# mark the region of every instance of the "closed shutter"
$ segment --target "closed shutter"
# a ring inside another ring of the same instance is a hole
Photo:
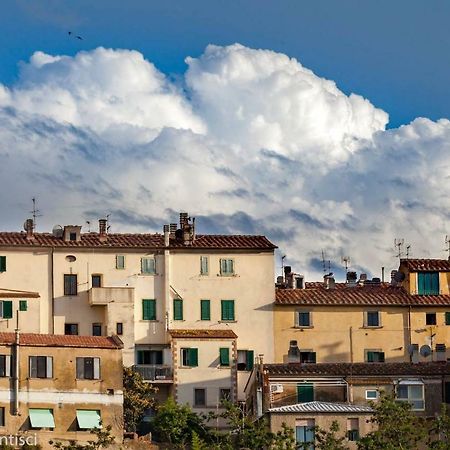
[[[13,317],[13,314],[12,301],[3,301],[3,318],[8,319],[9,319]]]
[[[201,300],[201,320],[210,320],[210,300]]]
[[[5,358],[5,377],[10,377],[11,375],[11,357],[10,355],[6,355]]]
[[[367,362],[374,362],[375,358],[374,356],[374,352],[370,351],[368,351],[367,354]]]
[[[306,384],[298,384],[297,387],[297,401],[300,403],[310,402],[314,401],[314,389],[313,384],[308,384],[304,383]]]
[[[93,358],[93,379],[100,379],[100,358]]]
[[[385,362],[385,356],[384,352],[378,352],[378,362]]]
[[[37,357],[35,356],[30,356],[29,359],[29,377],[32,378],[37,378],[38,374],[37,363]]]
[[[144,299],[142,300],[143,304],[143,320],[156,320],[156,300],[154,299]]]
[[[0,272],[5,272],[6,270],[6,256],[0,256]]]
[[[250,371],[253,369],[254,365],[254,351],[252,350],[247,350],[246,358],[247,356],[246,367],[249,372]]]
[[[188,362],[188,366],[193,367],[199,366],[198,365],[198,349],[196,348],[191,348],[189,349]]]
[[[228,366],[230,365],[229,348],[221,348],[219,349],[220,359],[220,365],[223,366]]]
[[[439,295],[439,273],[437,272],[432,272],[434,273],[430,273],[431,282],[430,291],[430,295]]]
[[[19,311],[27,311],[27,301],[25,300],[20,300],[19,303]]]
[[[234,321],[235,319],[234,306],[234,301],[232,300],[222,300],[221,305],[221,320],[228,321]]]
[[[181,299],[174,299],[173,304],[173,308],[174,320],[183,320],[183,303]]]
[[[84,379],[84,358],[78,357],[76,359],[76,378],[79,379]]]
[[[208,257],[206,256],[201,256],[200,259],[200,273],[203,275],[207,275],[209,271],[208,264]]]

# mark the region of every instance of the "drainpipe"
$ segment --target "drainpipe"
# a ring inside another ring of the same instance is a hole
[[[17,312],[17,327],[15,331],[14,355],[14,373],[13,382],[14,398],[14,402],[13,415],[18,416],[19,414],[19,377],[20,355],[19,351],[20,341],[20,332],[18,326],[18,310]]]
[[[412,344],[412,340],[411,325],[411,313],[412,307],[413,306],[409,305],[408,314],[408,330],[409,342],[409,346],[413,345]],[[409,357],[410,361],[411,363],[412,361],[412,356],[414,356],[410,353]]]
[[[350,352],[350,364],[351,362],[350,369],[350,378],[349,383],[347,380],[347,397],[349,402],[353,404],[353,383],[352,379],[353,359],[353,330],[351,326],[349,328]]]
[[[55,300],[54,295],[54,247],[51,247],[51,262],[50,260],[51,266],[50,270],[51,274],[51,334],[54,334],[55,329],[54,322],[54,304]]]

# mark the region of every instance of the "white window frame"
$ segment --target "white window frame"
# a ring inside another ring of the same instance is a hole
[[[76,379],[79,380],[86,380],[91,381],[96,380],[100,380],[101,374],[101,366],[100,357],[86,356],[84,357],[76,357]],[[86,378],[85,376],[85,372],[84,367],[85,363],[84,359],[93,359],[93,378]],[[78,362],[79,360],[83,360],[82,365],[83,363],[83,373],[82,377],[78,377]]]
[[[313,327],[312,314],[312,310],[298,309],[295,311],[295,327],[300,328],[311,328]],[[300,325],[299,316],[300,313],[304,314],[308,313],[309,317],[309,325]]]
[[[150,256],[146,257],[142,257],[141,260],[141,274],[144,275],[156,275],[156,258],[153,256]],[[153,261],[153,266],[152,270],[149,271],[147,270],[144,271],[144,267],[146,269],[150,268],[147,265],[147,261]]]
[[[116,269],[119,270],[124,270],[126,267],[126,260],[125,255],[118,254],[117,256],[116,254]],[[123,263],[122,266],[119,263],[121,257]]]
[[[364,311],[364,328],[380,328],[382,325],[381,316],[381,312],[380,310],[376,310],[372,309],[370,310]],[[378,325],[369,325],[368,322],[368,314],[371,313],[377,313],[378,317]]]
[[[205,276],[209,275],[209,257],[207,256],[200,256],[200,275]]]
[[[411,411],[425,411],[425,387],[424,383],[418,380],[402,380],[397,383],[396,390],[396,401],[405,401],[411,403]],[[410,398],[410,387],[421,387],[421,391],[422,393],[421,398]],[[399,398],[398,395],[399,386],[407,388],[407,398]],[[422,408],[416,408],[413,402],[415,401],[420,401],[424,404]]]
[[[365,392],[365,398],[366,400],[370,400],[374,401],[378,399],[379,395],[378,390],[376,389],[366,389]],[[371,397],[367,394],[370,392],[375,392],[375,397]]]
[[[221,276],[234,276],[235,274],[235,263],[233,258],[220,258],[220,268],[219,266]]]
[[[28,360],[29,370],[28,369],[29,378],[36,379],[52,379],[53,377],[53,357],[51,356],[39,355],[30,355]],[[39,377],[38,375],[38,371],[37,358],[40,358],[38,357],[42,357],[46,358],[46,376],[44,377]],[[32,358],[36,358],[36,376],[33,376],[32,371]]]

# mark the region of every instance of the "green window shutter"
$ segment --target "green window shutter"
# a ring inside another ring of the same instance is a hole
[[[198,349],[196,348],[189,348],[188,365],[191,367],[197,367],[198,365]]]
[[[220,361],[220,365],[223,366],[228,366],[230,365],[229,348],[221,348],[219,349]]]
[[[374,352],[370,351],[368,351],[367,354],[367,362],[374,362]]]
[[[180,299],[174,299],[173,302],[173,308],[174,320],[183,320],[183,301]]]
[[[154,299],[144,299],[142,300],[143,306],[143,320],[156,320],[156,300]]]
[[[201,320],[209,320],[211,319],[210,314],[210,300],[201,300]]]
[[[425,273],[418,273],[418,294],[420,295],[424,295],[425,293]]]
[[[221,303],[221,320],[228,321],[234,321],[235,319],[234,304],[234,300],[222,300]]]
[[[314,400],[314,389],[313,384],[309,384],[305,383],[307,384],[297,384],[297,399],[298,403],[302,403],[315,401]]]
[[[446,325],[450,325],[450,312],[445,312],[445,323]]]
[[[430,273],[430,285],[431,283],[430,290],[430,295],[439,295],[439,272],[432,272],[434,273]]]
[[[379,362],[385,362],[385,357],[384,352],[379,352],[378,361]]]
[[[3,301],[3,318],[7,319],[11,319],[13,316],[13,314],[12,301]]]
[[[247,357],[246,366],[247,370],[249,371],[253,370],[254,362],[254,351],[252,350],[247,350],[246,359]]]
[[[19,303],[19,311],[27,311],[27,301],[25,300],[20,300]]]
[[[0,256],[0,272],[5,272],[6,270],[6,256]]]

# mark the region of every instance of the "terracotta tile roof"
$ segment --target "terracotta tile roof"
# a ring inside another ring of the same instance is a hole
[[[450,271],[450,260],[434,259],[402,259],[400,262],[400,267],[404,267],[413,272],[422,271]]]
[[[276,288],[276,295],[275,304],[280,305],[299,305],[334,306],[338,305],[359,306],[450,306],[450,295],[411,295],[405,291],[402,287],[392,286],[386,283],[376,286],[361,286],[349,287],[344,283],[336,283],[336,289],[325,289],[323,283],[306,283],[305,289],[292,289]]]
[[[303,364],[298,363],[290,364],[264,364],[264,371],[270,376],[338,376],[343,377],[356,376],[431,376],[450,375],[450,362],[431,362],[414,364],[406,362],[400,362],[398,363],[333,363]]]
[[[25,346],[50,347],[66,347],[89,348],[119,349],[124,347],[120,339],[116,336],[103,337],[70,335],[51,335],[43,334],[21,333],[20,336],[20,344]],[[9,345],[15,343],[15,333],[10,333],[0,332],[0,345]]]
[[[169,330],[169,334],[170,334],[172,338],[176,338],[205,339],[234,339],[238,336],[230,329],[212,330],[214,329],[178,329],[176,330]]]
[[[0,298],[22,298],[27,299],[34,298],[38,298],[40,297],[39,293],[35,292],[21,291],[17,290],[13,290],[2,288],[0,288]]]
[[[0,232],[0,246],[51,247],[84,248],[88,247],[117,248],[157,248],[159,249],[164,247],[164,239],[163,235],[157,233],[153,234],[108,234],[106,241],[100,241],[98,233],[82,233],[80,241],[65,241],[61,238],[57,238],[50,233],[35,233],[34,238],[31,240],[26,238],[26,233],[22,232]],[[198,235],[192,245],[186,246],[181,242],[174,239],[170,240],[170,248],[222,249],[249,249],[272,250],[278,248],[268,240],[265,236],[251,235]]]

